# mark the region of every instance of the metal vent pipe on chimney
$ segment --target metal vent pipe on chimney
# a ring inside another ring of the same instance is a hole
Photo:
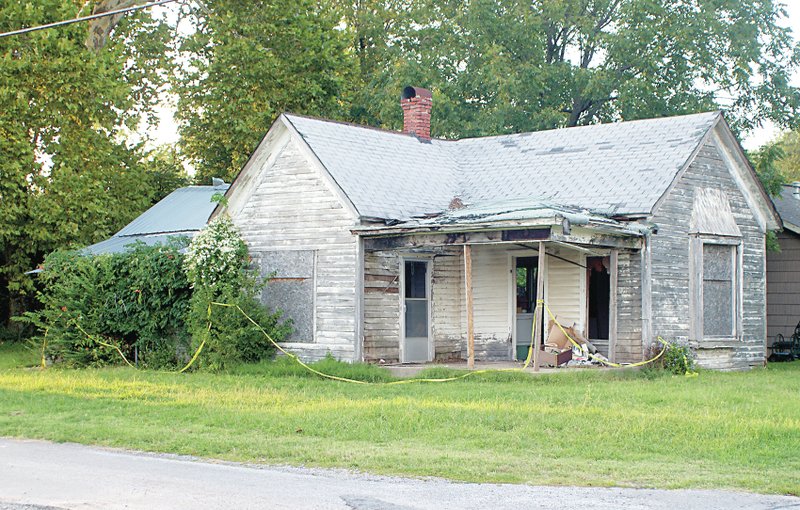
[[[407,86],[403,89],[401,97],[401,104],[404,114],[404,121],[403,132],[414,136],[423,141],[430,141],[431,137],[430,130],[430,125],[432,105],[432,95],[430,91],[426,89],[418,87]]]

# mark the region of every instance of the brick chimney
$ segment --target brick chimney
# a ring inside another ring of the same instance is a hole
[[[415,135],[419,140],[428,141],[431,139],[430,128],[430,124],[432,104],[432,96],[430,91],[424,88],[407,86],[403,90],[401,97],[401,104],[404,114],[404,119],[403,132],[409,134]]]

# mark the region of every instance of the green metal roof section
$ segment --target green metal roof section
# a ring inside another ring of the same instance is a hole
[[[191,186],[177,189],[135,219],[116,234],[108,239],[85,248],[84,252],[89,254],[118,253],[124,251],[127,246],[140,242],[150,245],[165,243],[171,237],[185,236],[191,238],[204,227],[217,204],[210,199],[216,194],[225,192],[229,185],[225,184],[217,186]]]

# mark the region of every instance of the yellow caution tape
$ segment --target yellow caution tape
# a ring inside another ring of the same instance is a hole
[[[117,346],[107,343],[101,340],[97,337],[93,337],[81,327],[77,320],[72,321],[76,328],[89,338],[101,345],[116,350],[125,362],[125,363],[131,367],[135,367],[128,360]]]
[[[327,379],[363,385],[381,385],[386,386],[419,383],[428,383],[449,382],[467,378],[474,375],[498,372],[524,372],[529,366],[533,358],[537,311],[542,307],[547,311],[551,318],[570,342],[579,349],[582,345],[575,341],[558,321],[544,300],[537,300],[532,327],[531,341],[526,359],[522,367],[518,368],[486,369],[469,371],[461,375],[444,378],[426,378],[406,379],[389,382],[372,382],[352,379],[324,373],[303,362],[299,357],[283,348],[264,328],[242,309],[239,305],[212,301],[208,306],[208,318],[207,331],[212,330],[211,314],[213,306],[236,309],[246,320],[253,324],[276,349],[310,372]],[[622,364],[612,362],[589,353],[589,357],[602,364],[614,367],[638,367],[654,362],[664,354],[664,348],[656,356],[648,360],[636,363]],[[115,350],[128,366],[134,367],[118,347],[103,341],[85,331],[76,320],[72,320],[75,327],[90,339],[101,345]],[[188,363],[177,372],[182,373],[189,369],[197,359],[205,346],[207,340],[205,337]],[[45,366],[44,351],[47,343],[42,346],[42,366]],[[658,340],[665,346],[669,344],[659,336]],[[44,336],[46,343],[47,329]]]
[[[41,367],[42,369],[46,368],[46,356],[47,336],[49,331],[49,327],[46,327],[44,333],[43,338],[43,342],[41,352]]]
[[[608,366],[620,368],[625,367],[637,367],[649,364],[660,358],[664,353],[666,349],[661,349],[658,354],[651,359],[635,363],[623,364],[615,363],[597,356],[591,353],[587,353],[590,358],[600,363]],[[581,345],[573,339],[559,322],[544,300],[537,300],[537,306],[540,304],[544,306],[552,320],[571,343],[576,347],[582,349]],[[659,336],[656,339],[666,347],[669,344]]]
[[[237,309],[246,319],[256,327],[275,348],[288,357],[292,359],[307,370],[319,376],[327,379],[364,385],[378,385],[385,386],[420,383],[449,382],[467,378],[475,375],[496,372],[520,372],[525,370],[528,366],[530,362],[532,354],[532,347],[529,349],[529,353],[524,366],[520,368],[490,369],[475,370],[467,372],[461,375],[445,378],[425,378],[407,379],[389,382],[373,382],[357,380],[324,373],[312,367],[305,363],[296,355],[286,350],[267,333],[266,330],[244,311],[239,305],[226,303],[214,302],[210,304],[214,306],[233,308]]]

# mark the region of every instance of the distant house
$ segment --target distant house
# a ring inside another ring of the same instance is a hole
[[[191,238],[204,227],[217,204],[210,199],[215,194],[223,194],[230,185],[220,182],[213,186],[191,186],[177,189],[142,214],[110,238],[85,248],[84,252],[89,254],[116,253],[124,251],[127,247],[139,242],[149,245],[164,243],[170,238],[179,236]]]
[[[780,333],[788,340],[800,322],[800,181],[789,185],[784,185],[780,196],[772,199],[783,221],[783,231],[778,234],[778,241],[781,249],[780,253],[767,253],[767,312],[768,336],[771,341]]]
[[[450,141],[430,138],[431,94],[423,88],[406,87],[400,100],[406,119],[401,133],[288,114],[279,116],[227,192],[227,212],[240,229],[263,273],[275,275],[263,294],[264,302],[282,309],[294,320],[296,332],[284,345],[310,360],[330,353],[342,359],[412,363],[454,359],[519,360],[531,341],[533,313],[537,299],[544,299],[562,323],[573,325],[616,362],[642,361],[658,336],[692,345],[702,366],[721,369],[741,369],[765,363],[766,317],[765,232],[779,228],[779,217],[720,112]]]

